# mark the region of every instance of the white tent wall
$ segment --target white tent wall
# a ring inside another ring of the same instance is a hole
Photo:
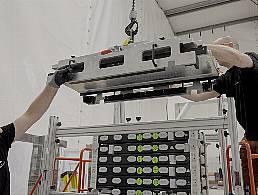
[[[1,60],[1,76],[3,83],[0,87],[2,93],[0,99],[1,115],[1,125],[12,121],[25,111],[28,106],[44,87],[47,73],[51,70],[51,65],[55,64],[58,60],[67,58],[72,55],[78,56],[92,53],[114,45],[120,45],[125,38],[124,29],[129,22],[128,14],[131,8],[132,0],[33,0],[1,0],[0,5],[0,32],[1,42],[0,46]],[[113,104],[90,106],[83,104],[80,95],[65,87],[62,87],[49,110],[39,122],[31,128],[30,133],[42,135],[47,133],[49,115],[59,116],[63,126],[70,126],[108,124],[113,123]],[[137,8],[140,27],[136,41],[152,40],[162,37],[171,38],[173,34],[167,18],[154,0],[137,0]],[[186,102],[184,98],[176,97],[151,100],[130,102],[126,103],[126,117],[132,117],[134,123],[136,115],[142,115],[142,121],[175,119],[175,102]],[[208,31],[191,34],[194,40],[200,39],[206,42],[212,42],[215,38],[225,35],[231,35],[239,40],[241,51],[258,51],[258,23],[251,22],[228,27],[216,29],[212,32]],[[28,164],[30,159],[24,159],[25,154],[31,153],[31,149],[26,145],[13,147],[10,153],[10,163],[12,178],[12,195],[26,195],[28,168],[21,169],[15,165],[20,164]],[[87,142],[91,139],[79,138],[68,143],[73,143],[72,148],[80,149]],[[19,176],[26,176],[22,181]],[[185,39],[188,35],[179,37]]]
[[[2,125],[11,122],[26,110],[28,106],[44,87],[47,74],[51,71],[51,66],[61,59],[67,58],[72,55],[85,55],[115,45],[120,45],[122,40],[126,38],[124,31],[125,26],[130,22],[128,17],[131,7],[132,1],[110,0],[22,0],[4,0],[0,2],[0,32],[1,42],[0,46],[1,58],[1,76],[3,83],[0,87],[2,92],[0,104],[2,112],[0,113]],[[54,115],[59,116],[64,126],[94,125],[100,124],[113,123],[113,104],[94,106],[89,107],[83,104],[80,95],[65,87],[62,87],[59,92],[49,110],[39,122],[31,128],[29,132],[38,135],[43,135],[47,133],[48,119],[50,115]],[[139,15],[140,31],[136,41],[151,40],[161,37],[172,37],[173,33],[165,16],[154,0],[138,0],[136,4]],[[30,148],[20,145],[12,148],[10,154],[10,162],[12,182],[12,195],[22,195],[26,194],[28,167],[23,169],[19,168],[16,164],[23,164],[25,161],[24,157],[26,153],[32,153]],[[166,99],[150,100],[146,105],[146,110],[143,114],[149,113],[150,104],[153,110],[159,110],[160,106],[166,107]],[[166,119],[165,109],[155,113],[158,118]],[[155,118],[152,113],[148,120]],[[17,176],[24,176],[22,180]],[[17,147],[24,149],[19,151]]]

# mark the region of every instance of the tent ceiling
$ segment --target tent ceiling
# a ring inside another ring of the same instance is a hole
[[[165,13],[168,18],[174,32],[178,35],[186,34],[221,27],[251,21],[258,20],[258,0],[195,0],[156,0]]]

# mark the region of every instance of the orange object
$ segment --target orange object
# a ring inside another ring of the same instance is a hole
[[[41,173],[40,175],[32,189],[30,193],[29,194],[29,195],[33,195],[34,192],[38,186],[43,176],[42,175]]]
[[[84,168],[87,163],[91,163],[92,161],[91,159],[87,160],[85,160],[83,159],[83,155],[85,151],[91,151],[93,150],[89,148],[85,148],[81,150],[80,154],[80,158],[74,158],[60,157],[56,157],[54,161],[54,167],[53,171],[54,171],[56,166],[56,162],[60,160],[69,161],[78,161],[78,163],[73,173],[74,175],[77,171],[79,167],[78,187],[78,193],[83,192],[88,190],[88,188],[86,189],[84,189],[85,170],[85,168]],[[67,183],[67,184],[64,189],[64,192],[70,183],[71,181],[71,178]],[[53,175],[52,182],[52,186],[53,184],[53,180],[54,176]],[[81,188],[82,185],[82,190]]]
[[[226,161],[227,165],[227,173],[228,177],[229,189],[229,193],[232,193],[232,183],[231,176],[230,161],[232,160],[229,155],[229,151],[231,147],[230,144],[227,148],[226,152],[226,156],[227,158],[226,157],[227,163]]]
[[[258,154],[252,154],[251,152],[251,148],[248,142],[247,141],[243,141],[239,143],[246,149],[247,155],[248,170],[249,172],[250,186],[251,194],[253,195],[257,195],[255,187],[255,183],[253,169],[253,165],[252,160],[254,159],[258,159]],[[232,185],[231,176],[230,165],[230,161],[233,159],[230,159],[229,154],[229,149],[231,148],[230,144],[227,148],[227,153],[226,151],[227,159],[228,176],[229,182],[229,192],[233,193],[232,192]]]
[[[77,172],[78,166],[79,168],[79,162],[76,167],[71,176],[70,178],[69,176],[69,179],[66,185],[63,190],[63,192],[66,192],[66,190],[71,182],[71,181],[73,177]]]
[[[86,166],[85,162],[83,162],[83,166],[82,179],[82,188],[84,191],[84,187],[85,175],[85,164]]]
[[[56,162],[60,160],[67,161],[79,161],[74,171],[73,172],[72,176],[75,175],[79,167],[80,169],[79,168],[78,189],[78,193],[83,192],[88,190],[89,189],[84,189],[85,170],[85,166],[87,163],[91,163],[92,161],[91,159],[87,160],[85,160],[83,159],[83,155],[85,151],[91,151],[93,150],[89,148],[85,148],[81,150],[80,154],[80,158],[74,158],[60,157],[56,157],[54,161],[53,166],[52,182],[51,182],[53,186],[54,178],[54,173],[56,165]],[[33,195],[33,194],[38,186],[43,177],[42,174],[41,174],[34,185],[32,190],[29,194],[29,195]],[[64,191],[66,190],[70,183],[73,177],[70,177],[70,178],[65,187],[63,190]],[[81,183],[83,183],[82,187],[84,187],[81,190]],[[81,175],[83,175],[82,179],[81,176]]]
[[[85,151],[89,151],[89,152],[93,150],[89,148],[85,148],[81,150],[80,154],[80,158],[79,162],[80,160],[79,164],[80,162],[79,169],[79,174],[78,178],[79,176],[78,189],[78,193],[85,191],[86,190],[82,189],[81,190],[82,182],[84,183],[81,178],[82,178],[83,161],[83,156]]]
[[[106,55],[113,52],[111,51],[113,50],[108,49],[106,50],[104,50],[99,53],[102,55]]]
[[[54,173],[56,165],[56,162],[60,160],[67,161],[80,161],[80,158],[75,158],[61,157],[56,157],[54,161],[52,178],[52,187],[54,185],[53,181],[54,183]],[[91,160],[82,160],[84,164],[85,163],[90,163],[93,161]]]

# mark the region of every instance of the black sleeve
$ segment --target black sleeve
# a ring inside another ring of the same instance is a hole
[[[10,124],[2,127],[1,128],[3,131],[0,135],[1,138],[7,147],[10,148],[13,141],[14,141],[15,135],[15,127],[13,123]]]
[[[247,52],[244,54],[246,54],[252,59],[254,66],[254,68],[258,69],[258,54],[257,54],[253,52]]]
[[[233,97],[234,95],[234,91],[232,85],[232,83],[233,79],[232,81],[233,74],[232,76],[233,68],[231,71],[231,69],[227,71],[227,72],[216,79],[213,84],[213,90],[214,90],[220,94],[223,95],[221,94],[226,94],[228,98],[229,97]]]

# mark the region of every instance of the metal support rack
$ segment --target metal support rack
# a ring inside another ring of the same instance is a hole
[[[55,138],[67,137],[90,136],[95,136],[94,140],[96,141],[98,137],[97,136],[124,134],[143,133],[166,132],[189,131],[190,134],[200,130],[204,131],[220,129],[223,130],[229,130],[232,146],[237,151],[238,145],[236,137],[232,132],[236,132],[236,128],[235,124],[236,120],[232,120],[233,114],[234,113],[228,113],[231,117],[220,117],[201,119],[190,119],[165,121],[153,122],[144,122],[132,124],[121,124],[107,125],[87,127],[83,127],[61,128],[57,126],[58,122],[57,117],[50,117],[50,132],[52,132],[48,139],[49,143],[55,143]],[[93,150],[92,175],[91,186],[95,187],[94,179],[96,179],[96,174],[94,177],[94,173],[97,173],[97,169],[96,158],[96,151]],[[241,183],[233,182],[234,195],[242,195],[243,193]],[[61,194],[63,193],[55,192],[50,190],[50,185],[41,185],[44,189],[48,188],[47,192],[42,193],[39,195],[52,194]],[[239,165],[239,158],[240,157],[236,156],[237,152],[232,158],[234,166],[234,163]],[[241,171],[233,167],[235,173],[232,178],[241,176]],[[44,162],[49,165],[51,164],[50,155]],[[232,111],[230,107],[234,106],[232,101],[230,99],[229,104],[229,112]],[[54,152],[53,148],[55,144],[50,144],[48,149]],[[45,171],[51,173],[51,166],[46,167]],[[226,187],[224,195],[229,195],[228,189]],[[237,178],[232,181],[239,181],[239,178]],[[195,192],[191,194],[199,194],[199,192]],[[229,186],[226,182],[224,187]],[[47,183],[47,180],[42,181]],[[49,178],[48,174],[45,175]],[[117,109],[118,112],[121,109]],[[223,181],[227,182],[227,180]],[[94,194],[98,194],[97,192]],[[94,143],[93,146],[94,149]]]

